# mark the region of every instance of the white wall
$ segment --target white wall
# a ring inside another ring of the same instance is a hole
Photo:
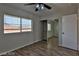
[[[4,52],[8,51],[21,47],[25,45],[28,45],[38,41],[40,41],[40,33],[39,35],[40,31],[40,22],[39,17],[33,14],[31,14],[27,12],[13,8],[6,6],[0,5],[0,54]],[[33,25],[33,31],[32,32],[20,33],[6,34],[3,33],[3,15],[6,14],[4,13],[9,14],[22,17],[28,18],[32,19]]]
[[[63,45],[62,44],[62,17],[60,17],[59,20],[59,46]]]
[[[79,50],[79,5],[78,7],[78,19],[77,24],[78,22],[77,26],[78,24],[78,30],[77,34],[78,38],[78,52]]]

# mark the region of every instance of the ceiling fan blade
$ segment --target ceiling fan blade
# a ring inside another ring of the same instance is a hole
[[[24,6],[29,5],[34,5],[36,3],[26,3],[28,4],[24,4]]]
[[[51,7],[45,4],[43,4],[45,8],[46,7],[47,9],[51,9]]]

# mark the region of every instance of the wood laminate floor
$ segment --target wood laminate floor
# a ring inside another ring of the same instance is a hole
[[[4,55],[1,56],[77,56],[77,54],[78,56],[77,51],[65,48],[57,46],[57,38],[52,38],[47,41],[49,42],[43,41],[41,41],[33,44],[25,47],[12,52],[8,53]],[[48,43],[48,44],[47,45],[47,43]]]

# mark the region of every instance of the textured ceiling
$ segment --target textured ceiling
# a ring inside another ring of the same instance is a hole
[[[24,3],[10,3],[8,4],[8,3],[4,5],[8,5],[8,6],[16,8],[27,11],[34,14],[39,15],[41,17],[45,17],[50,16],[56,14],[67,14],[76,13],[77,11],[77,4],[67,3],[45,3],[48,5],[52,7],[52,9],[50,10],[46,9],[46,8],[43,10],[39,12],[35,12],[35,5],[25,6],[24,7]]]

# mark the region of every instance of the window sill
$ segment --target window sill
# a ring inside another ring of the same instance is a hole
[[[25,32],[21,32],[11,33],[4,33],[4,35],[15,34],[19,34],[28,33],[32,33],[34,31],[29,31]]]

